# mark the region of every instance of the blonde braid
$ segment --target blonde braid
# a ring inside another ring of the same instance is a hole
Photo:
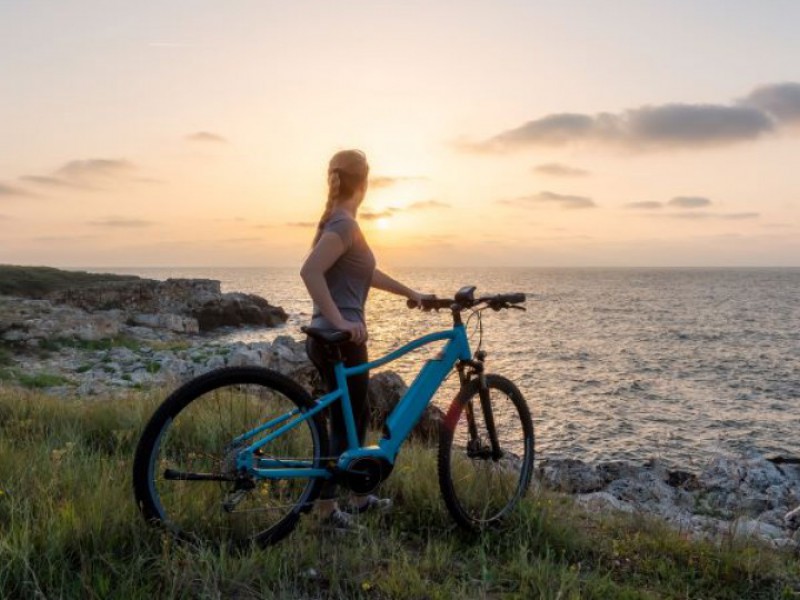
[[[316,234],[312,245],[315,245],[322,233],[322,231],[334,208],[339,197],[341,181],[338,168],[331,171],[328,177],[329,190],[328,197],[324,211],[319,221]]]

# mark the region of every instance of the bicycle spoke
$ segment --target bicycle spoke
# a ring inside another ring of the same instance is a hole
[[[198,394],[165,424],[167,429],[157,438],[159,442],[152,478],[160,509],[160,518],[189,540],[254,539],[282,523],[290,523],[297,510],[305,505],[304,499],[317,484],[314,478],[259,479],[250,477],[237,469],[237,449],[231,447],[231,441],[277,417],[297,410],[298,405],[275,390],[252,384],[214,387],[209,392]],[[253,454],[254,464],[260,468],[311,467],[320,464],[321,446],[317,430],[310,421],[300,421],[297,425],[263,447],[263,454]],[[241,451],[257,441],[257,436],[240,446]],[[259,459],[273,462],[258,466]]]

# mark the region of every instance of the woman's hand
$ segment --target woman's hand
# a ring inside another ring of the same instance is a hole
[[[351,341],[358,345],[360,345],[367,342],[368,334],[365,325],[360,322],[349,321],[343,319],[343,320],[335,324],[336,328],[340,330],[349,332]]]
[[[422,300],[426,299],[430,300],[436,298],[435,294],[422,294],[418,292],[414,291],[407,297],[411,300],[415,302],[418,307],[421,307],[422,303]]]

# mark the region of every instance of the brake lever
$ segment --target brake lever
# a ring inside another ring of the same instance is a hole
[[[512,305],[508,305],[508,308],[517,309],[517,310],[526,311],[526,308],[521,306],[510,304]]]

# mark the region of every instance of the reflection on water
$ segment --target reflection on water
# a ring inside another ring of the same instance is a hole
[[[754,448],[762,452],[800,455],[800,269],[469,269],[394,269],[391,274],[418,290],[448,297],[464,284],[478,285],[478,293],[523,291],[529,294],[526,311],[485,312],[483,340],[491,370],[515,380],[529,401],[535,419],[538,457],[566,456],[591,460],[621,458],[638,460],[655,456],[671,463],[691,464],[706,460],[711,453]],[[301,338],[299,327],[310,319],[311,305],[296,269],[144,269],[116,270],[151,277],[205,277],[222,280],[223,290],[259,293],[291,314],[286,326],[270,331],[243,331],[230,334],[229,339],[268,340],[284,333]],[[451,325],[449,314],[409,311],[402,299],[374,290],[367,305],[371,357],[375,357],[415,337]],[[409,381],[427,350],[390,365]],[[448,404],[458,387],[454,375],[437,395],[436,402]]]

